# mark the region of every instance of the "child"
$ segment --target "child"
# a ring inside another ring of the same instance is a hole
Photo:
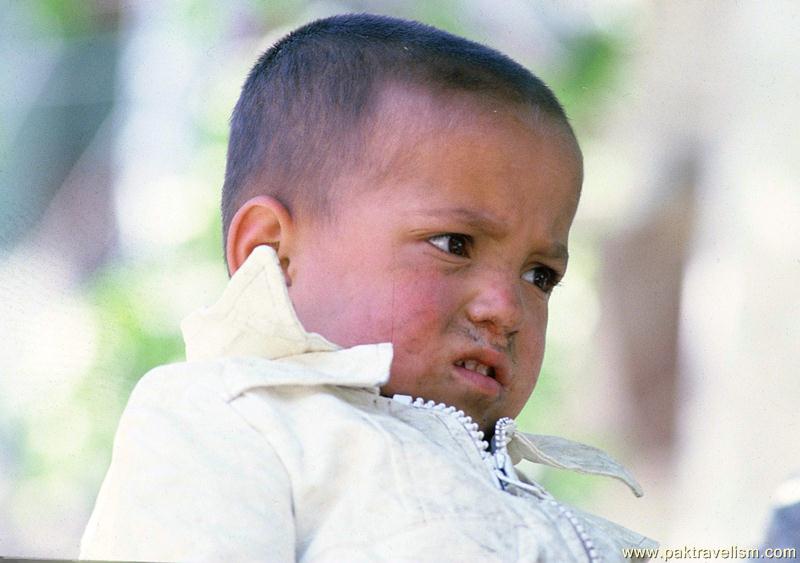
[[[632,476],[599,450],[561,439],[516,433],[513,421],[534,388],[542,360],[549,294],[567,269],[567,239],[582,183],[582,155],[562,109],[548,88],[521,66],[493,50],[418,23],[367,15],[348,15],[313,22],[286,36],[261,57],[248,77],[233,115],[223,198],[223,218],[230,282],[218,304],[183,321],[188,362],[156,368],[139,383],[120,422],[111,465],[83,540],[82,558],[147,560],[480,561],[621,560],[624,548],[652,545],[644,537],[558,502],[537,484],[516,473],[513,464],[523,458],[553,466],[620,478],[641,494]]]

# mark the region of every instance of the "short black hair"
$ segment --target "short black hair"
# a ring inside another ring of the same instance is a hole
[[[563,108],[549,88],[524,67],[494,49],[418,22],[368,14],[345,14],[318,20],[300,27],[277,42],[260,57],[248,75],[232,116],[222,203],[224,238],[235,212],[249,198],[263,193],[274,196],[291,211],[300,206],[316,214],[327,210],[333,196],[328,189],[332,179],[349,164],[357,163],[365,118],[371,116],[379,94],[390,84],[420,86],[434,92],[468,92],[513,104],[529,105],[569,127]]]

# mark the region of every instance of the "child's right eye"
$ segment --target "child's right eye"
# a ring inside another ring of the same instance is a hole
[[[447,233],[428,238],[428,242],[444,252],[455,255],[465,257],[469,257],[469,247],[471,243],[471,236],[455,233]]]

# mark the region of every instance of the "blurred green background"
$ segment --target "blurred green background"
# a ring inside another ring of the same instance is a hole
[[[518,422],[524,430],[562,435],[604,447],[635,468],[652,500],[635,506],[621,486],[558,471],[538,474],[557,496],[666,541],[683,539],[696,522],[686,511],[694,498],[703,522],[727,506],[754,506],[753,515],[730,517],[700,531],[699,540],[745,543],[759,538],[773,486],[799,461],[796,448],[769,472],[726,469],[732,487],[716,487],[708,469],[738,462],[733,452],[755,440],[741,420],[709,445],[703,440],[749,400],[717,384],[746,376],[729,363],[708,365],[706,358],[728,358],[720,338],[752,358],[777,357],[774,371],[794,363],[795,307],[785,305],[798,273],[792,262],[797,246],[769,224],[797,221],[793,162],[782,119],[755,124],[761,95],[768,91],[772,108],[787,109],[798,83],[780,69],[769,45],[757,43],[756,30],[768,27],[781,50],[792,41],[784,23],[789,4],[774,5],[764,16],[755,3],[724,7],[607,2],[369,1],[317,2],[293,0],[211,2],[207,0],[149,2],[38,0],[0,3],[0,397],[0,555],[73,557],[109,460],[116,423],[134,384],[152,367],[184,357],[178,322],[193,309],[213,303],[226,283],[218,209],[230,114],[247,71],[259,53],[293,27],[330,14],[367,11],[416,19],[498,48],[533,70],[553,88],[567,110],[586,154],[584,201],[572,233],[570,272],[553,298],[547,355],[538,387]],[[686,287],[737,296],[760,282],[755,273],[734,281],[742,254],[755,253],[779,276],[768,303],[750,307],[744,298],[708,310],[685,304],[709,301]],[[759,192],[758,206],[736,198],[752,196],[753,178],[741,179],[742,153],[772,171],[769,190]],[[770,377],[766,392],[771,418],[791,412],[790,384]],[[768,146],[785,145],[765,158],[738,140],[759,126]],[[768,320],[770,334],[754,341],[745,327]],[[762,81],[763,89],[728,88],[743,83],[737,73]],[[773,437],[779,446],[797,426],[794,419]],[[701,483],[711,483],[716,493],[703,496]],[[735,408],[713,407],[721,400],[734,400]],[[745,235],[731,224],[751,224]],[[738,134],[726,135],[735,120]]]

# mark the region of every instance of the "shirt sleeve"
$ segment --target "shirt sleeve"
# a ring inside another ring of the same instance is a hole
[[[295,538],[290,480],[283,464],[265,437],[246,422],[210,378],[190,378],[177,370],[168,368],[148,374],[137,386],[121,419],[115,440],[111,463],[81,544],[81,559],[174,561],[249,560],[295,561]]]

